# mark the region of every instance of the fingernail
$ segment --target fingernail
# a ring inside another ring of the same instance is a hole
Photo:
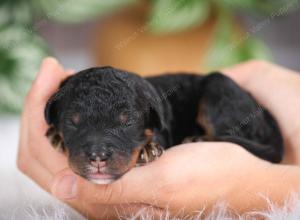
[[[75,70],[73,69],[67,69],[66,72],[67,74],[71,75],[75,73]]]
[[[46,69],[47,68],[50,66],[60,65],[59,64],[59,62],[53,57],[48,57],[44,58],[40,66],[40,69],[38,73],[37,74],[36,81],[40,81],[44,72]]]
[[[58,60],[56,58],[49,56],[45,58],[44,57],[43,63],[51,62],[57,64],[58,62]]]
[[[77,187],[76,176],[72,175],[67,175],[63,177],[56,183],[53,191],[55,196],[60,199],[66,200],[75,198],[77,193]]]
[[[48,57],[44,58],[42,62],[41,67],[42,68],[50,64],[54,65],[58,65],[60,63],[53,57]]]

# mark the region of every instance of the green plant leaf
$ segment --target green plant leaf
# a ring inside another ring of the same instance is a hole
[[[223,7],[226,7],[234,9],[234,10],[239,9],[251,11],[256,13],[260,13],[269,14],[284,11],[284,13],[288,13],[298,8],[300,4],[300,2],[296,0],[216,0],[214,1],[218,4],[222,4]]]
[[[236,64],[245,61],[252,59],[256,59],[271,60],[271,52],[263,42],[257,39],[250,38],[252,39],[247,39],[242,42],[238,43],[238,44],[233,41],[223,42],[223,44],[214,45],[211,49],[210,53],[207,57],[205,64],[209,70],[213,70],[218,69]]]
[[[37,9],[40,9],[42,13],[41,15],[45,15],[48,19],[60,22],[69,23],[74,23],[83,22],[92,18],[106,14],[123,6],[136,2],[136,0],[76,0],[32,0],[34,3]]]
[[[253,38],[245,33],[238,37],[234,38],[233,33],[235,31],[234,24],[235,24],[231,13],[226,8],[222,8],[219,12],[219,14],[215,36],[215,39],[213,45],[208,53],[206,58],[204,64],[209,70],[213,70],[232,65],[251,59],[271,59],[271,54],[269,50],[260,40]]]
[[[271,52],[269,48],[260,40],[255,38],[253,38],[246,40],[241,46],[239,49],[240,57],[240,61],[246,61],[244,60],[254,59],[271,60],[272,58]]]
[[[22,0],[3,0],[1,1],[0,2],[0,27],[7,24],[16,24],[29,25],[33,20],[32,8],[31,7],[30,1]]]
[[[25,28],[19,25],[9,25],[0,29],[0,37],[1,41],[0,46],[0,54],[1,58],[0,67],[0,112],[13,112],[15,113],[20,111],[23,103],[23,99],[29,88],[36,74],[42,59],[47,55],[46,48],[44,41],[34,33],[30,32]]]
[[[197,25],[201,25],[208,17],[210,13],[210,5],[209,1],[205,0],[156,0],[153,2],[153,6],[150,18],[149,25],[151,31],[158,33],[178,32]]]

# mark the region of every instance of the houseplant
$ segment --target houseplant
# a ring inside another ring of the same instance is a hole
[[[109,64],[114,63],[119,64],[121,59],[127,69],[140,70],[133,65],[137,63],[150,71],[160,61],[162,65],[169,69],[177,63],[185,63],[183,70],[190,70],[186,67],[193,66],[195,70],[201,70],[200,65],[209,68],[216,68],[252,58],[267,57],[268,52],[263,43],[255,39],[241,37],[245,31],[240,23],[235,20],[237,11],[261,13],[268,17],[283,8],[287,8],[287,12],[293,10],[298,6],[298,2],[294,0],[267,0],[263,1],[259,0],[147,0],[143,1],[131,0],[50,0],[1,0],[0,5],[0,53],[1,57],[0,66],[0,112],[17,112],[21,109],[23,96],[29,88],[42,58],[50,53],[44,41],[39,37],[38,32],[40,26],[45,25],[49,22],[75,23],[87,21],[101,15],[105,15],[129,6],[134,9],[135,5],[142,4],[143,19],[138,29],[128,33],[129,37],[137,31],[140,36],[145,35],[157,45],[165,43],[161,39],[165,37],[170,40],[177,39],[170,47],[178,47],[177,53],[187,54],[188,56],[178,60],[171,57],[168,66],[163,54],[161,59],[153,59],[141,51],[148,41],[140,41],[133,51],[129,49],[130,43],[122,49],[122,58],[114,55],[121,54],[121,50],[117,50],[112,42],[113,47],[107,47],[106,57],[115,58],[104,62],[105,52],[99,59],[101,64]],[[178,43],[185,39],[184,35],[195,36],[187,39],[196,52],[192,53],[189,47],[183,52]],[[112,38],[111,32],[116,27],[112,26],[102,31]],[[197,34],[193,35],[193,31],[199,27],[203,27]],[[107,42],[96,42],[101,46]],[[125,58],[131,56],[131,61]],[[196,53],[198,49],[202,54]],[[134,38],[135,43],[139,42]],[[237,42],[232,46],[232,42]]]

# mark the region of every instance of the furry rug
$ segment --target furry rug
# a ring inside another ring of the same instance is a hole
[[[286,202],[285,207],[279,207],[269,202],[269,210],[262,212],[250,212],[245,214],[241,216],[236,214],[233,214],[232,210],[228,210],[224,204],[220,204],[216,206],[210,214],[204,217],[201,210],[195,217],[186,216],[184,217],[175,217],[171,218],[167,212],[160,217],[161,220],[177,220],[181,219],[190,220],[237,220],[235,219],[242,220],[262,219],[273,220],[300,220],[300,202],[299,197],[295,196],[291,196]],[[74,212],[67,207],[62,204],[56,203],[52,203],[51,205],[47,204],[41,205],[27,205],[27,208],[18,209],[7,211],[7,213],[0,215],[0,219],[21,220],[83,220],[84,218]],[[133,220],[154,220],[154,217],[151,212],[142,210],[128,218],[120,217],[120,219]]]
[[[17,150],[18,134],[18,118],[4,119],[0,119],[0,181],[0,220],[82,220],[84,218],[67,206],[54,199],[18,171],[15,165],[15,159]],[[231,210],[227,208],[225,203],[216,205],[209,215],[204,217],[202,214],[203,210],[200,210],[196,217],[185,216],[184,219],[193,220],[203,219],[208,220],[234,220],[232,219],[247,220],[261,218],[273,220],[296,220],[300,219],[300,197],[296,195],[287,196],[286,204],[282,207],[278,207],[268,200],[269,209],[264,212],[257,212],[247,213],[242,216],[237,215]],[[137,213],[135,213],[129,218],[123,218],[121,219],[135,220],[139,219],[146,220],[153,220],[153,213],[150,211],[141,210]],[[170,218],[167,212],[160,219],[173,220],[183,219],[184,217]]]

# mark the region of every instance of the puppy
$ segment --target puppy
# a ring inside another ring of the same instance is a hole
[[[93,182],[100,184],[107,184],[119,178],[133,167],[145,164],[154,160],[162,154],[163,150],[182,143],[201,141],[224,141],[236,143],[260,158],[276,163],[281,161],[283,154],[283,140],[277,124],[271,114],[257,103],[250,94],[244,91],[230,79],[220,73],[212,73],[206,76],[185,73],[169,74],[153,77],[144,78],[132,73],[110,67],[103,67],[84,70],[68,78],[61,84],[59,89],[49,100],[45,109],[45,117],[49,127],[46,135],[50,140],[53,146],[58,148],[67,154],[70,166],[75,173]]]

